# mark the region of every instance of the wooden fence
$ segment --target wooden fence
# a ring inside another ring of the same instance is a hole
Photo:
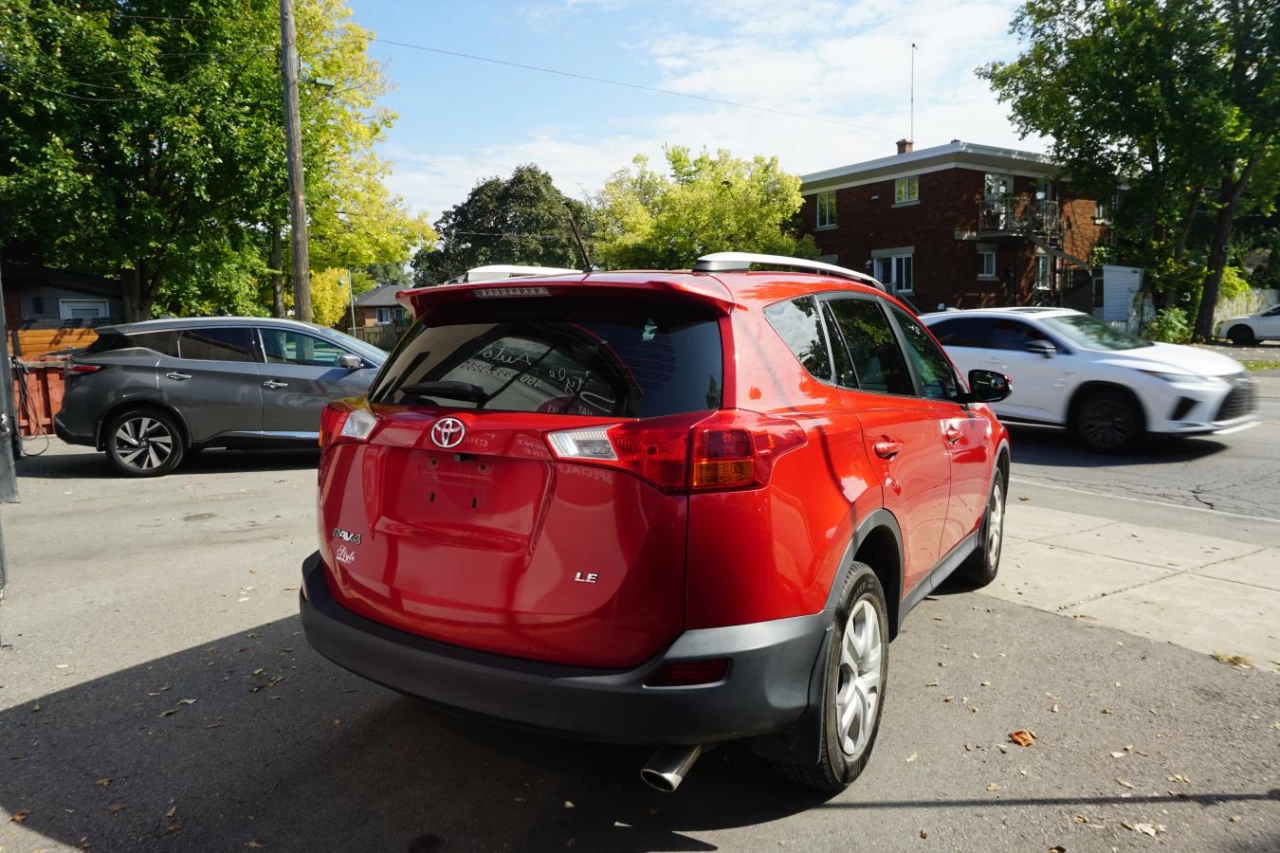
[[[1226,319],[1255,313],[1263,310],[1280,301],[1280,291],[1273,290],[1252,289],[1238,297],[1220,299],[1216,307],[1214,320],[1215,325]]]
[[[64,390],[63,364],[59,361],[45,361],[29,362],[25,360],[14,363],[14,384],[13,391],[20,436],[29,436],[41,433],[53,435],[53,417],[61,408]],[[24,386],[26,392],[25,396],[19,392]]]
[[[28,361],[42,360],[49,353],[71,348],[87,347],[99,337],[95,329],[86,327],[67,327],[54,328],[19,328],[11,331],[7,337],[10,354]]]

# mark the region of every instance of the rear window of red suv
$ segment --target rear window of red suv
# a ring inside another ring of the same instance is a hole
[[[370,393],[372,402],[400,405],[434,405],[495,411],[644,418],[715,409],[721,406],[723,375],[721,336],[716,316],[696,305],[628,299],[588,302],[558,298],[554,300],[531,299],[487,300],[478,304],[444,307],[416,323],[397,346]],[[455,383],[452,393],[433,393],[432,383]]]

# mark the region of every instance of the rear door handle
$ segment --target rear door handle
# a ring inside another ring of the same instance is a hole
[[[897,455],[902,449],[902,442],[892,439],[884,438],[873,443],[873,450],[878,457],[885,459],[890,459]]]
[[[184,381],[192,378],[192,375],[178,372],[170,372],[165,374],[166,378],[180,381]]]
[[[275,389],[287,387],[288,383],[272,380],[268,380],[262,383],[264,387]]]

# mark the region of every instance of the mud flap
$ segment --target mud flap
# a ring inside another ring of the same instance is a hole
[[[792,727],[784,731],[752,739],[745,743],[753,753],[768,759],[815,765],[820,761],[825,719],[825,681],[826,661],[834,633],[834,624],[829,623],[824,632],[818,653],[812,665],[809,682],[808,707]]]

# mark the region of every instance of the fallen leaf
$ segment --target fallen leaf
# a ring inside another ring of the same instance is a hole
[[[69,668],[69,664],[57,664],[54,668],[61,669],[65,669]]]
[[[157,716],[162,717],[160,718],[171,716],[177,713],[177,709],[169,709],[162,712]]]
[[[926,839],[930,836],[927,830],[921,829],[918,836],[922,839]]]
[[[1124,757],[1126,753],[1119,751],[1114,751],[1110,753],[1111,757],[1116,759]]]
[[[186,698],[178,700],[177,705],[190,705],[195,704],[197,700],[189,698]]]
[[[1028,747],[1036,741],[1033,734],[1025,730],[1015,730],[1009,734],[1009,739],[1018,745],[1024,747]]]
[[[1048,849],[1048,853],[1066,853],[1066,848],[1060,845],[1058,845]]]
[[[1026,495],[1019,495],[1018,500],[1023,502],[1031,500],[1030,499],[1030,497]]]
[[[939,686],[939,682],[936,680],[930,682],[925,685],[927,687],[935,687]],[[1276,727],[1280,727],[1280,723],[1278,723]]]
[[[571,809],[575,807],[575,804],[571,801],[566,800],[564,803],[564,809]]]
[[[176,813],[176,806],[172,806],[165,814],[165,818],[173,818]]]
[[[970,706],[969,710],[973,713],[977,713],[980,709],[976,706]]]
[[[522,797],[514,797],[514,802],[518,803],[522,803],[526,801],[526,798]]]
[[[1056,713],[1060,712],[1059,711],[1059,705],[1056,703],[1054,703],[1051,708],[1051,712]]]
[[[42,711],[42,706],[38,703],[31,708],[33,713]]]
[[[342,722],[340,718],[335,718],[333,721],[333,725],[336,726],[340,726]]]
[[[1190,779],[1181,774],[1171,776],[1167,777],[1168,781],[1183,784],[1190,784]]]
[[[910,756],[905,759],[907,763],[916,761],[919,757],[918,752],[913,752]]]
[[[943,699],[944,703],[949,703],[953,701],[953,697],[949,696],[948,696]]]
[[[990,792],[995,792],[1000,790],[1000,786],[996,783],[993,782],[988,784],[987,789]]]
[[[1148,835],[1150,837],[1155,837],[1159,831],[1164,833],[1165,829],[1163,825],[1155,825],[1148,823],[1138,823],[1133,826],[1133,830],[1142,834]]]
[[[116,814],[125,808],[125,806],[117,804],[118,805],[109,805],[107,809],[111,814]]]
[[[284,679],[284,676],[275,676],[268,681],[266,687],[273,687]]]
[[[1112,709],[1103,707],[1105,708],[1100,709],[1100,713],[1105,714],[1113,714]]]
[[[223,724],[219,721],[214,721],[209,723],[204,727],[207,729],[213,729],[217,728],[222,727]]]
[[[265,685],[257,685],[250,688],[248,692],[255,694],[264,688]]]
[[[251,840],[245,844],[245,847],[253,849],[259,849],[263,848],[263,845],[253,840]]]
[[[980,683],[980,687],[987,687],[991,686],[991,682],[989,681],[984,681]]]
[[[1210,655],[1213,659],[1226,664],[1236,666],[1242,668],[1252,668],[1252,661],[1247,657],[1243,655],[1233,654],[1229,654],[1221,652],[1215,652]]]
[[[1133,789],[1135,786],[1130,782],[1123,779],[1116,777],[1115,781],[1122,786],[1129,789]]]
[[[265,668],[256,668],[252,673],[253,676],[259,676],[265,673]]]
[[[95,780],[95,785],[102,786],[109,786],[112,780],[111,777],[101,777]]]
[[[1075,817],[1075,822],[1082,824],[1086,824],[1090,822],[1087,816],[1083,814],[1076,814]]]
[[[1239,822],[1242,820],[1242,816],[1238,815],[1233,815],[1235,816],[1231,816],[1229,820],[1232,822]]]
[[[10,822],[19,823],[23,823],[31,813],[31,809],[22,809],[13,814],[10,818]]]
[[[171,833],[175,833],[181,831],[182,827],[178,824],[172,824],[166,827],[167,832]]]

